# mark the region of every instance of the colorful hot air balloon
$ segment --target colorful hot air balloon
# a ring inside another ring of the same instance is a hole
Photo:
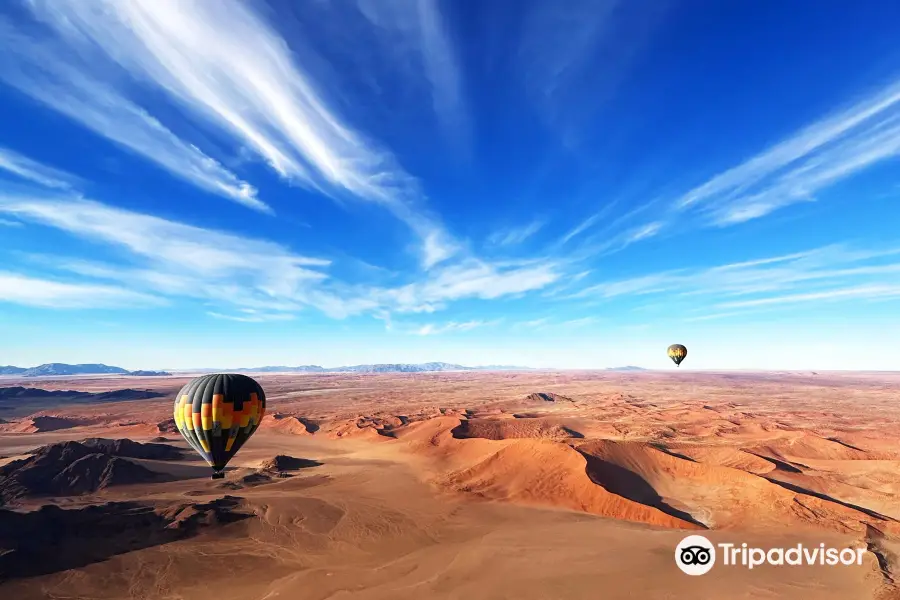
[[[211,374],[196,378],[183,387],[176,397],[174,407],[174,420],[179,431],[191,447],[199,453],[213,469],[212,479],[224,478],[224,467],[256,430],[265,413],[266,399],[263,389],[254,379],[241,374]]]
[[[669,358],[673,360],[677,367],[681,365],[679,364],[683,361],[687,354],[687,349],[684,345],[678,344],[673,344],[668,347],[667,352]]]

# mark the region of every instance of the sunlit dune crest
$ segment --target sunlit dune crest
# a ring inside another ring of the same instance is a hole
[[[53,594],[97,598],[128,597],[131,589],[152,589],[147,598],[199,597],[198,568],[228,585],[224,598],[324,598],[350,586],[360,598],[400,597],[443,598],[460,594],[498,599],[511,587],[521,598],[556,597],[559,581],[567,581],[565,597],[577,597],[603,583],[613,596],[655,597],[701,589],[710,597],[725,597],[737,586],[765,586],[773,597],[797,597],[798,590],[817,598],[892,598],[899,592],[893,580],[900,542],[899,376],[862,374],[821,375],[814,379],[780,375],[735,375],[591,372],[556,375],[550,387],[540,372],[446,374],[438,380],[416,374],[327,375],[313,374],[264,374],[255,376],[272,398],[257,433],[229,464],[224,480],[209,480],[210,469],[174,431],[170,422],[173,396],[186,379],[140,379],[136,387],[162,391],[164,397],[44,408],[0,423],[0,490],[8,507],[0,508],[2,587],[11,597],[27,599]],[[864,565],[837,573],[816,567],[739,571],[689,584],[670,562],[675,544],[691,530],[716,539],[770,545],[862,544],[868,549]],[[47,382],[47,387],[110,392],[116,381],[101,377]],[[53,547],[29,541],[52,523],[85,533]],[[224,565],[233,559],[252,567],[257,576],[247,579]],[[143,541],[117,536],[116,528],[132,528]],[[526,568],[531,586],[523,586],[511,575]]]

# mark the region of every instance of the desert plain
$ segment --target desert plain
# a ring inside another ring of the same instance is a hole
[[[210,480],[210,468],[181,439],[170,416],[175,394],[191,377],[0,378],[0,597],[14,599],[304,600],[447,599],[477,600],[783,598],[856,600],[900,598],[900,388],[900,373],[706,373],[674,370],[639,372],[487,372],[384,374],[255,374],[267,393],[267,413],[257,432],[230,463],[224,480]],[[676,567],[673,550],[691,532],[713,540],[762,547],[864,547],[863,565],[727,567],[718,564],[706,575],[691,578]]]

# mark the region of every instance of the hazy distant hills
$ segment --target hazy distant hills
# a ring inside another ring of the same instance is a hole
[[[209,373],[226,371],[250,373],[409,373],[455,371],[525,371],[536,370],[529,367],[502,365],[490,365],[473,367],[450,363],[438,362],[429,362],[416,364],[404,363],[368,364],[327,368],[316,365],[284,366],[271,366],[231,369],[190,369],[175,371],[185,373]],[[131,371],[118,367],[101,364],[81,364],[73,365],[61,363],[48,363],[36,367],[26,368],[11,366],[0,366],[0,375],[28,377],[116,374],[147,377],[154,376],[170,376],[171,372],[142,370]],[[622,366],[605,370],[628,372],[646,370],[636,366]]]
[[[308,373],[325,372],[328,370],[318,365],[303,365],[294,367],[284,366],[266,366],[262,367],[235,369],[239,372],[251,372],[266,373],[270,372],[287,373],[293,372],[300,373]],[[217,371],[214,369],[204,369],[212,372]]]
[[[470,371],[529,371],[538,370],[531,367],[503,365],[467,366],[457,364],[440,362],[430,362],[417,364],[401,363],[371,364],[326,368],[316,365],[306,365],[294,367],[282,366],[271,366],[252,368],[234,369],[238,372],[320,373],[377,373],[410,372]],[[619,367],[604,369],[608,371],[621,371],[626,372],[647,370],[637,366],[623,366]],[[215,369],[205,369],[201,372],[215,372]]]
[[[370,373],[409,372],[461,371],[475,370],[473,368],[455,364],[437,362],[431,362],[419,364],[379,364],[361,365],[341,367],[334,369],[328,371],[343,372]]]
[[[449,363],[439,362],[428,362],[418,364],[400,363],[370,364],[346,366],[327,368],[318,365],[284,366],[271,366],[231,369],[233,371],[247,373],[391,373],[397,372],[406,373],[452,371],[501,370],[532,370],[528,367],[506,366],[495,365],[472,367]],[[216,372],[218,369],[197,369],[189,372]]]
[[[171,373],[164,371],[142,370],[136,370],[128,373],[129,375],[134,376],[144,377],[161,376],[170,376]]]
[[[16,375],[26,377],[55,376],[64,376],[94,374],[128,374],[128,371],[119,367],[109,366],[102,364],[80,364],[74,365],[59,363],[48,363],[30,368],[24,368],[12,366],[8,366],[0,367],[0,375]]]
[[[23,377],[62,376],[83,375],[116,374],[142,376],[162,376],[170,374],[162,371],[137,371],[131,372],[123,368],[101,364],[78,364],[74,365],[61,363],[49,363],[30,368],[11,366],[0,366],[0,375],[13,375]]]

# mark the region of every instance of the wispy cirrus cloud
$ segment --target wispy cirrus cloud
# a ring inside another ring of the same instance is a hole
[[[127,266],[107,267],[75,262],[72,268],[83,275],[121,280],[157,291],[172,293],[207,294],[225,299],[252,296],[260,301],[289,296],[303,289],[307,282],[322,280],[326,275],[315,269],[327,266],[330,261],[296,255],[277,244],[199,228],[90,201],[63,197],[21,197],[0,195],[0,213],[65,231],[73,235],[114,247],[133,262]]]
[[[176,176],[210,192],[264,212],[270,211],[269,207],[257,198],[257,190],[193,145],[181,139],[138,105],[111,86],[94,76],[103,63],[87,49],[67,47],[53,40],[28,37],[0,19],[0,78],[42,103],[112,141],[142,156]],[[73,180],[36,168],[33,163],[11,160],[6,167],[10,170],[17,169],[20,175],[48,187],[62,188],[69,187]]]
[[[658,234],[663,229],[663,222],[655,221],[638,227],[632,230],[627,233],[624,242],[627,245],[642,240],[650,238]]]
[[[696,304],[705,312],[711,308],[725,316],[744,309],[833,300],[892,298],[900,288],[900,247],[871,250],[856,250],[844,245],[833,245],[801,252],[703,268],[679,269],[591,285],[570,297],[579,298],[612,299],[626,297],[661,298],[668,306]],[[711,318],[710,313],[695,318]]]
[[[0,147],[0,172],[4,171],[31,182],[53,189],[68,189],[80,182],[78,178],[61,170],[43,164],[10,149]]]
[[[614,205],[612,203],[608,204],[602,209],[582,221],[575,227],[570,230],[560,239],[559,244],[563,245],[567,243],[572,239],[580,235],[591,228],[608,214]]]
[[[398,59],[393,62],[397,65],[415,64],[424,75],[430,86],[431,101],[435,112],[440,119],[446,135],[460,144],[466,144],[470,126],[468,120],[462,74],[448,28],[436,0],[355,0],[359,10],[384,37]]]
[[[287,43],[250,5],[232,0],[211,3],[199,1],[139,0],[124,3],[111,0],[88,3],[72,0],[51,1],[35,0],[29,4],[36,15],[55,29],[67,46],[80,51],[97,50],[126,70],[131,76],[162,91],[208,123],[213,124],[264,159],[281,177],[335,197],[352,196],[382,205],[406,222],[423,241],[423,263],[428,268],[452,256],[458,248],[454,240],[421,205],[423,197],[416,180],[399,166],[393,155],[351,127],[330,104],[309,73],[296,63]],[[103,106],[95,103],[80,107],[82,111],[96,111]]]
[[[566,0],[559,2],[538,2],[524,14],[518,56],[523,82],[531,99],[542,111],[549,123],[568,147],[582,135],[582,131],[601,106],[614,95],[635,61],[645,49],[652,34],[660,23],[670,3],[666,1]],[[584,81],[590,81],[589,101],[584,95]]]
[[[327,259],[300,255],[277,243],[203,228],[117,208],[89,200],[66,197],[25,197],[0,194],[0,214],[50,227],[117,250],[118,263],[112,264],[70,257],[40,257],[42,264],[92,280],[111,281],[142,292],[167,297],[191,298],[245,311],[246,315],[292,314],[310,306],[336,319],[364,313],[388,319],[391,313],[429,313],[444,309],[450,303],[465,299],[493,300],[542,289],[562,277],[556,264],[537,261],[505,263],[492,263],[472,258],[436,268],[414,282],[392,287],[357,285],[336,280],[326,271],[331,264]],[[219,316],[230,313],[217,309]]]
[[[21,227],[24,225],[20,222],[7,219],[0,219],[0,226],[7,227]]]
[[[581,327],[594,324],[598,322],[598,317],[589,316],[576,319],[572,319],[564,321],[558,324],[559,327],[566,328],[572,328]]]
[[[535,220],[527,224],[519,227],[506,228],[495,231],[488,238],[488,242],[493,245],[500,246],[507,246],[521,244],[533,236],[541,230],[545,223],[541,220]]]
[[[444,307],[447,302],[469,298],[488,300],[539,290],[558,280],[563,275],[556,264],[548,263],[499,265],[475,259],[445,267],[425,280],[396,288],[375,290],[372,295],[379,299],[379,303],[404,312],[432,312]]]
[[[239,314],[224,314],[208,310],[207,315],[218,319],[249,323],[275,322],[280,321],[287,321],[295,319],[294,315],[285,313],[271,313],[273,314],[260,313],[252,309],[245,309]]]
[[[816,194],[875,165],[900,157],[900,83],[894,82],[852,106],[820,120],[800,130],[756,156],[711,178],[702,184],[680,195],[665,212],[660,209],[660,197],[648,202],[608,222],[599,230],[594,230],[608,212],[610,205],[580,223],[557,242],[559,248],[574,238],[590,233],[581,245],[585,255],[595,256],[620,251],[630,245],[653,237],[681,217],[699,213],[702,219],[688,226],[728,226],[763,217],[778,209],[795,203],[815,200]],[[651,209],[656,211],[651,223],[616,232],[625,223],[641,213],[649,213]]]
[[[528,328],[539,328],[547,325],[550,321],[550,317],[544,317],[542,318],[534,319],[517,323],[515,326],[519,327]]]
[[[840,287],[817,292],[789,294],[749,300],[718,303],[717,308],[728,309],[742,308],[810,302],[837,301],[851,299],[883,299],[900,298],[900,284],[889,285],[870,284],[847,287]],[[900,274],[900,265],[894,265],[898,267],[892,271]]]
[[[900,83],[895,82],[849,108],[812,124],[743,163],[721,173],[682,195],[673,205],[676,210],[700,209],[713,224],[732,225],[764,216],[784,206],[815,199],[816,193],[871,166],[900,155]]]
[[[420,336],[437,335],[455,332],[464,332],[479,328],[496,324],[498,321],[471,320],[463,322],[449,322],[442,324],[426,324],[414,330],[413,333]]]
[[[527,84],[535,91],[546,97],[550,97],[558,93],[562,85],[576,76],[578,66],[589,62],[594,51],[603,41],[613,20],[615,11],[619,4],[619,0],[607,0],[597,3],[576,0],[557,4],[539,5],[525,16],[523,37],[520,53],[523,60]]]
[[[564,319],[562,320],[546,317],[525,321],[517,322],[512,326],[516,329],[528,329],[537,330],[558,329],[575,328],[590,325],[599,321],[598,317],[589,316],[575,319]]]
[[[115,286],[67,282],[26,276],[20,274],[0,271],[0,302],[8,302],[42,308],[130,308],[159,306],[165,304],[164,300],[154,296]]]
[[[654,220],[644,224],[623,229],[630,222],[640,215],[646,215],[659,204],[659,198],[641,204],[614,218],[606,218],[619,203],[615,201],[607,203],[600,210],[584,220],[556,242],[556,249],[562,249],[575,237],[582,236],[578,247],[569,253],[570,257],[575,260],[582,260],[620,251],[636,242],[653,237],[666,226],[666,222]],[[601,222],[603,226],[597,227]]]

